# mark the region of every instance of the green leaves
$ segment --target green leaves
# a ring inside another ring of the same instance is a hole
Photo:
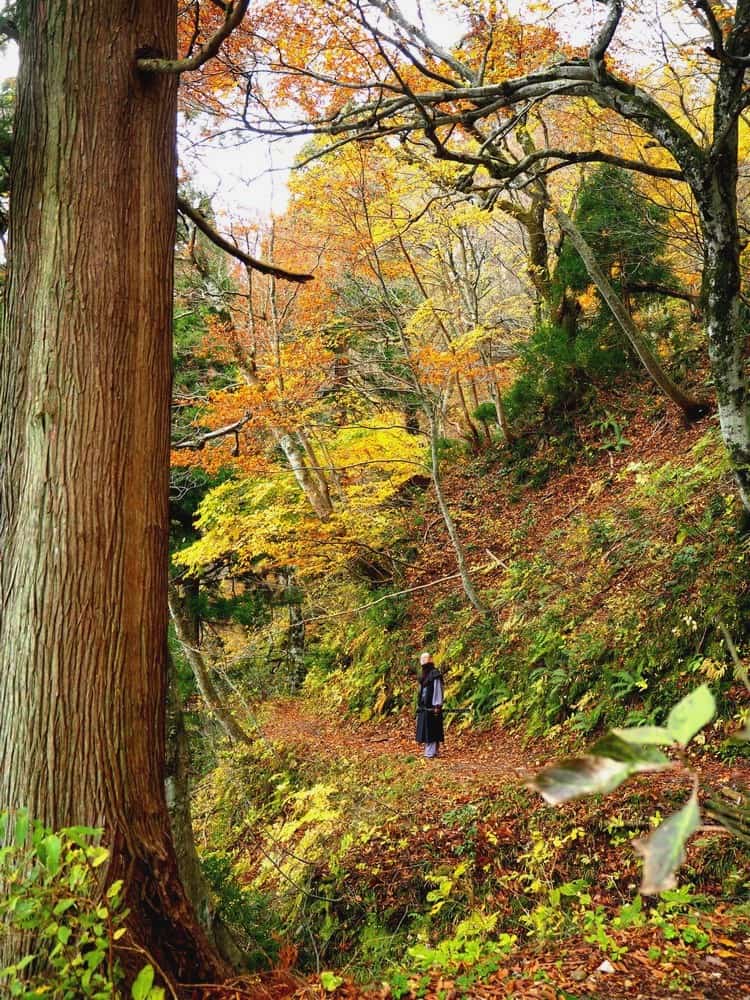
[[[40,859],[46,867],[50,874],[54,875],[59,871],[62,848],[62,841],[56,834],[48,834],[40,843],[37,849],[37,853]]]
[[[667,720],[667,728],[674,738],[676,742],[684,746],[706,725],[712,720],[716,711],[715,699],[708,686],[704,684],[681,700],[671,711]]]
[[[662,822],[648,837],[633,841],[634,848],[643,857],[644,863],[641,890],[642,894],[653,895],[674,888],[676,884],[675,872],[684,861],[684,849],[686,841],[700,826],[700,814],[696,792],[693,793],[685,806]]]
[[[569,800],[587,795],[612,791],[631,775],[641,771],[660,770],[670,766],[670,761],[665,755],[656,749],[632,745],[611,732],[591,747],[589,753],[579,758],[565,759],[538,773],[528,786],[541,794],[549,804],[556,805]]]
[[[29,827],[29,814],[24,808],[17,812],[15,821],[14,840],[16,847],[23,847],[26,843]]]
[[[150,964],[143,967],[138,974],[132,985],[131,990],[132,1000],[146,1000],[152,988],[154,979],[154,969]]]
[[[612,730],[620,739],[633,744],[663,746],[677,745],[685,746],[706,725],[711,721],[716,711],[715,698],[705,683],[683,698],[670,712],[665,727],[647,726]]]
[[[675,742],[672,735],[667,728],[655,726],[642,726],[630,728],[617,728],[612,730],[613,733],[623,740],[630,743],[641,745],[647,745],[666,746],[671,745]]]
[[[331,993],[335,992],[338,987],[344,983],[343,978],[330,971],[323,971],[320,975],[321,984],[324,990]]]
[[[0,924],[8,934],[29,939],[29,949],[37,942],[44,942],[38,953],[0,970],[0,995],[23,997],[54,995],[104,1000],[115,995],[122,974],[112,960],[111,941],[122,935],[127,912],[122,905],[122,882],[115,882],[103,896],[101,882],[94,869],[103,865],[109,858],[108,851],[97,843],[100,831],[82,827],[52,832],[24,810],[0,813],[0,827],[11,842],[0,849],[0,882],[7,890],[0,895]],[[150,987],[144,997],[148,1000],[164,1000],[162,987]]]
[[[555,805],[585,795],[612,791],[628,777],[637,772],[658,770],[670,766],[670,760],[657,748],[661,746],[686,746],[695,735],[712,720],[716,712],[715,698],[705,683],[680,700],[670,711],[665,726],[646,726],[615,729],[594,744],[585,756],[563,760],[541,771],[528,786],[541,794],[548,803]],[[686,805],[662,823],[650,836],[634,841],[634,848],[645,859],[641,892],[645,894],[656,894],[675,887],[675,873],[684,860],[684,847],[687,840],[700,824],[700,811],[695,790]],[[731,830],[732,816],[726,823],[721,809],[717,809],[717,819]]]

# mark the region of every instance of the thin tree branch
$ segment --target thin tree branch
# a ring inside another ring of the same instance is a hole
[[[660,167],[638,160],[633,160],[598,150],[569,152],[561,149],[543,148],[530,153],[514,164],[508,164],[507,179],[512,179],[527,172],[532,165],[541,160],[554,159],[561,161],[560,166],[572,165],[587,162],[596,162],[605,163],[654,177],[681,181],[685,179],[682,171],[674,168]]]
[[[191,220],[196,227],[218,247],[247,266],[264,274],[292,282],[305,282],[313,280],[313,275],[304,273],[292,272],[280,267],[259,260],[242,251],[234,244],[219,234],[204,216],[190,205],[183,197],[177,196],[177,207],[180,212]]]
[[[405,31],[407,35],[418,39],[432,55],[436,57],[451,68],[461,77],[471,83],[476,83],[476,76],[469,67],[435,42],[419,27],[405,18],[394,4],[386,0],[370,0],[371,5],[386,15],[392,22]]]
[[[461,575],[459,572],[439,578],[436,580],[382,596],[375,600],[351,609],[318,616],[302,620],[299,624],[305,625],[320,621],[339,617],[350,614],[355,614],[390,599],[432,587],[448,581],[459,579]]]
[[[187,439],[172,445],[173,450],[191,450],[198,451],[203,449],[208,441],[233,434],[236,434],[246,424],[251,420],[251,413],[246,413],[243,417],[233,423],[198,436],[193,439]]]
[[[179,74],[196,70],[212,58],[217,55],[223,43],[241,23],[249,6],[249,0],[238,0],[226,4],[224,22],[199,50],[192,55],[181,59],[173,60],[157,58],[139,58],[136,62],[137,69],[144,73],[160,73]]]

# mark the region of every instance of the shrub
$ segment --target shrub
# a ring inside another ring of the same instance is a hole
[[[28,1000],[42,996],[55,1000],[109,1000],[119,995],[118,987],[123,977],[115,956],[117,942],[126,935],[122,880],[103,888],[98,871],[109,858],[108,851],[98,843],[100,831],[86,827],[70,827],[55,833],[29,818],[27,811],[0,813],[0,842],[8,841],[8,845],[0,849],[0,949],[10,944],[13,951],[26,951],[19,961],[0,970],[0,986],[8,992],[4,995]],[[164,989],[153,986],[154,970],[149,964],[138,973],[130,994],[136,1000],[164,1000]]]

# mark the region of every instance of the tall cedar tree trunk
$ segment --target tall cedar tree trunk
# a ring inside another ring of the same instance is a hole
[[[217,980],[226,971],[201,930],[178,877],[164,793],[169,429],[173,245],[174,241],[176,77],[141,78],[133,66],[137,50],[146,46],[173,57],[176,45],[176,0],[23,0],[18,6],[21,56],[12,176],[9,273],[0,362],[0,453],[3,463],[0,503],[0,808],[23,807],[52,827],[83,823],[103,827],[111,856],[107,879],[125,878],[132,934],[177,981]]]

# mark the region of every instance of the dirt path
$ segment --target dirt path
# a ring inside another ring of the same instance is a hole
[[[271,703],[260,726],[265,738],[298,747],[304,756],[332,757],[339,756],[368,761],[370,765],[382,761],[410,761],[421,757],[421,747],[413,740],[414,722],[408,717],[392,718],[366,723],[317,714],[306,704],[295,698]],[[437,760],[424,762],[424,766],[432,768],[450,784],[451,779],[465,782],[468,777],[474,785],[496,785],[504,779],[521,783],[556,758],[556,748],[540,740],[524,745],[520,735],[498,725],[479,730],[461,730],[455,724],[446,727],[446,741]],[[728,765],[717,758],[699,754],[696,763],[701,775],[715,787],[728,784],[750,785],[750,764],[744,760]],[[676,782],[684,785],[684,777],[677,779],[669,772],[649,776],[650,786],[668,787]]]
[[[414,724],[410,718],[388,719],[374,723],[354,723],[316,714],[297,700],[287,700],[271,704],[261,727],[266,738],[297,746],[309,753],[326,757],[335,754],[377,762],[382,759],[406,761],[421,756],[421,748],[414,740]],[[543,748],[524,748],[519,739],[505,729],[493,728],[482,731],[462,731],[449,724],[439,760],[424,762],[425,766],[435,768],[446,778],[464,779],[471,776],[481,783],[485,781],[496,782],[504,778],[521,781],[546,761]]]
[[[608,958],[593,940],[577,935],[537,942],[532,936],[520,942],[512,963],[505,964],[466,991],[458,990],[452,980],[436,973],[429,985],[406,996],[424,995],[428,1000],[447,1000],[468,996],[493,1000],[512,996],[526,1000],[658,1000],[679,996],[688,1000],[732,1000],[750,997],[750,935],[725,914],[726,904],[720,903],[713,914],[710,948],[673,947],[653,924],[631,929],[621,937],[627,946],[622,956]],[[423,818],[445,857],[453,857],[451,837],[462,836],[442,820],[455,806],[492,800],[509,785],[520,786],[533,772],[554,758],[556,747],[539,743],[524,747],[520,739],[502,727],[460,731],[455,724],[447,729],[445,750],[437,761],[423,761],[413,737],[413,721],[408,717],[365,723],[319,714],[299,700],[285,700],[266,706],[261,727],[265,738],[292,747],[300,759],[313,762],[345,760],[362,767],[362,774],[391,771],[398,782],[401,766],[413,776],[415,767],[440,780],[429,781],[430,813]],[[486,867],[527,839],[532,811],[546,809],[539,799],[538,806],[520,806],[517,814],[488,819],[477,811],[476,849]],[[747,763],[729,766],[703,753],[699,765],[714,785],[732,782],[750,783]],[[652,812],[668,790],[685,792],[685,776],[669,772],[650,776],[642,794]],[[389,815],[389,834],[396,840],[415,837],[413,810],[400,808]],[[383,998],[393,995],[383,988],[361,988],[345,977],[333,996],[342,1000]],[[613,847],[601,833],[595,850],[602,850],[601,871],[618,872],[628,846]],[[382,844],[368,860],[385,882],[405,877],[396,862],[392,871]],[[315,976],[297,984],[296,1000],[329,996]],[[550,877],[562,881],[581,875],[573,868],[564,875],[556,855],[550,863]],[[614,815],[631,792],[623,788],[608,799],[608,807]],[[590,890],[599,904],[610,892],[604,880]],[[514,885],[514,860],[500,873]],[[577,823],[587,823],[584,804]],[[502,908],[506,903],[498,897],[494,904]]]

